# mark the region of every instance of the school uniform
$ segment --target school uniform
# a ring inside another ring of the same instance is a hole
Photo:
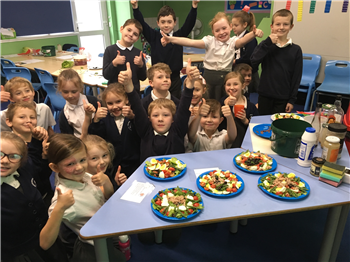
[[[148,107],[151,102],[157,99],[158,99],[154,94],[152,89],[151,94],[150,94],[144,97],[141,101],[144,108],[147,114],[148,114]],[[175,104],[177,109],[180,101],[180,100],[169,92],[166,98],[172,100]]]
[[[78,103],[78,105],[70,105],[66,100],[66,104],[64,108],[60,113],[59,118],[59,126],[61,133],[69,134],[73,134],[78,137],[80,137],[81,133],[81,129],[83,122],[85,118],[85,113],[82,102],[82,97],[85,97],[85,95],[80,94],[80,99]],[[96,109],[96,111],[98,107],[97,102],[98,101],[96,97],[92,96],[86,96],[87,101],[93,105]],[[80,131],[75,128],[73,122],[74,122],[80,127]],[[73,114],[71,115],[74,116],[74,120],[69,118],[69,114]],[[74,111],[78,111],[78,115],[76,112]]]
[[[226,143],[225,139],[227,132],[226,130],[216,131],[212,136],[210,139],[203,129],[197,132],[197,139],[194,144],[193,151],[194,152],[210,151],[215,150],[220,150],[230,148],[231,145]]]

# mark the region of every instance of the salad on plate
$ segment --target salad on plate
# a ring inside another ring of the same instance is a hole
[[[273,169],[274,161],[274,159],[266,154],[262,153],[258,151],[256,152],[252,152],[248,150],[246,151],[245,151],[240,154],[236,155],[234,161],[237,166],[247,171],[268,171]]]
[[[149,161],[146,161],[145,166],[145,171],[149,176],[162,179],[171,178],[178,176],[180,174],[184,174],[181,172],[185,172],[186,166],[186,164],[174,157],[170,158],[161,158],[157,159],[153,158]]]
[[[272,121],[276,120],[277,119],[284,119],[289,118],[303,120],[303,117],[298,114],[292,113],[276,113],[271,116]]]
[[[238,175],[234,174],[227,170],[223,170],[217,169],[219,170],[214,170],[203,174],[198,177],[199,186],[202,191],[204,190],[212,193],[216,195],[232,195],[238,192],[242,185],[243,181]]]

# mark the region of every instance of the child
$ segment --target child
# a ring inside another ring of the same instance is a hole
[[[207,36],[200,40],[195,40],[182,37],[173,37],[167,36],[163,33],[162,43],[164,46],[170,43],[199,48],[206,49],[206,53],[204,59],[204,77],[206,80],[209,98],[220,100],[224,93],[223,88],[223,80],[226,74],[231,71],[235,50],[242,47],[257,36],[262,38],[263,32],[254,26],[251,32],[239,39],[235,37],[230,38],[231,27],[231,23],[227,15],[222,12],[218,12],[209,24],[212,29],[213,36]]]
[[[89,127],[88,132],[91,134],[98,135],[114,146],[114,150],[116,154],[115,158],[113,160],[113,169],[112,173],[115,174],[120,166],[123,173],[125,173],[127,177],[130,177],[135,170],[140,166],[140,140],[133,122],[134,115],[129,105],[128,98],[123,86],[119,83],[109,84],[102,94],[102,100],[108,107],[101,107],[98,101],[98,108],[93,120]]]
[[[236,36],[241,37],[245,35],[251,31],[255,24],[255,18],[253,13],[249,11],[251,7],[245,6],[242,10],[234,13],[232,17],[232,25],[233,31]],[[251,66],[250,58],[254,50],[257,45],[257,41],[255,38],[244,46],[237,50],[236,51],[235,57],[232,70],[236,71],[240,69],[235,70],[237,66],[243,63]],[[259,78],[258,67],[254,67],[251,73],[252,81],[248,89],[248,94],[253,92],[257,92],[259,82]]]
[[[61,133],[74,134],[75,136],[80,137],[82,130],[82,125],[84,121],[85,114],[83,106],[83,101],[93,104],[94,107],[97,108],[97,98],[92,96],[86,96],[82,94],[84,86],[80,77],[76,71],[72,69],[67,69],[62,71],[58,77],[58,90],[66,101],[65,105],[59,116],[59,125]]]
[[[5,91],[10,93],[10,101],[14,103],[21,102],[28,102],[33,104],[35,108],[37,117],[37,126],[42,127],[47,130],[48,134],[52,135],[54,132],[51,126],[54,126],[56,123],[50,108],[46,104],[42,103],[36,104],[34,101],[35,91],[30,81],[24,78],[20,77],[14,77],[7,82],[4,87]],[[7,126],[6,121],[6,110],[1,112],[1,131],[11,131],[9,127]]]
[[[303,60],[301,47],[293,43],[291,38],[288,38],[288,33],[293,27],[293,15],[289,10],[281,9],[274,14],[272,20],[270,36],[259,44],[255,49],[251,57],[251,62],[253,67],[258,66],[261,62],[262,66],[262,71],[258,90],[259,96],[258,100],[259,108],[259,113],[262,115],[285,112],[291,112],[293,105],[297,99],[297,95],[302,75]]]
[[[233,148],[240,147],[242,143],[250,120],[251,116],[260,115],[257,109],[253,103],[249,102],[243,94],[243,87],[244,83],[243,76],[239,73],[235,72],[231,72],[226,75],[224,84],[225,86],[226,95],[221,100],[221,104],[230,106],[231,110],[235,115],[234,119],[237,129],[237,136],[231,147]],[[234,105],[244,105],[244,109],[239,112],[234,112]],[[225,128],[227,124],[223,122],[220,128]]]
[[[250,93],[249,86],[252,80],[252,68],[250,65],[243,63],[239,63],[241,64],[236,65],[234,69],[234,71],[239,73],[243,76],[244,80],[243,89],[243,93],[249,102],[250,98]]]
[[[178,98],[181,96],[181,87],[182,83],[180,77],[180,72],[183,67],[183,47],[178,45],[171,45],[164,47],[162,46],[161,41],[162,36],[160,32],[173,36],[186,37],[190,34],[196,22],[198,1],[192,1],[192,7],[182,27],[178,30],[174,32],[174,28],[176,24],[176,16],[174,10],[168,6],[163,6],[159,11],[157,18],[157,24],[160,30],[160,31],[152,28],[146,23],[138,7],[138,1],[131,1],[134,18],[138,20],[142,24],[144,37],[151,46],[151,56],[152,66],[160,62],[170,65],[171,73],[171,85],[169,90],[172,95]]]
[[[237,135],[237,131],[230,108],[227,104],[221,108],[220,103],[214,99],[210,99],[207,101],[204,100],[200,108],[199,115],[196,116],[190,125],[188,133],[189,141],[194,145],[193,152],[208,151],[217,150],[229,148],[235,139]],[[219,124],[223,121],[222,113],[226,117],[227,121],[227,131],[225,130],[218,131]],[[202,129],[202,130],[198,132],[199,123]]]
[[[18,136],[14,133],[3,131],[1,134],[1,237],[1,251],[2,261],[30,261],[34,262],[41,261],[68,261],[67,257],[60,247],[60,242],[55,243],[57,236],[52,238],[51,231],[58,231],[60,224],[60,217],[64,210],[73,204],[70,192],[60,195],[52,216],[48,221],[47,211],[40,193],[37,189],[33,176],[35,172],[35,168],[27,160],[28,151],[25,142]],[[41,151],[38,155],[29,154],[28,158],[36,162],[34,158],[41,160]]]
[[[63,193],[72,190],[75,202],[72,206],[65,210],[62,220],[64,224],[72,230],[78,235],[83,225],[91,218],[110,196],[114,193],[113,186],[108,177],[99,168],[97,174],[93,175],[86,173],[87,169],[87,154],[85,144],[78,138],[69,134],[56,134],[50,138],[50,142],[48,152],[49,165],[52,170],[57,173],[56,187]],[[78,238],[75,244],[72,261],[96,261],[94,249],[93,245],[93,241],[86,241]],[[49,209],[50,218],[53,214],[53,210],[58,203],[59,194],[56,192],[52,200],[52,203]],[[114,261],[125,261],[125,256],[119,251],[115,249],[117,257]]]
[[[187,132],[190,113],[189,108],[193,92],[193,83],[199,76],[199,70],[195,67],[192,68],[190,58],[186,69],[189,80],[182,94],[178,108],[178,111],[175,118],[176,106],[170,99],[158,99],[153,101],[148,108],[148,113],[149,121],[147,118],[147,113],[141,105],[140,100],[133,88],[131,80],[131,74],[130,65],[127,63],[127,71],[121,72],[118,79],[120,83],[123,83],[125,89],[132,107],[135,113],[135,124],[138,133],[141,138],[141,161],[144,161],[147,157],[161,155],[184,153],[184,137]]]
[[[142,104],[147,113],[149,104],[153,101],[159,98],[163,98],[170,99],[175,103],[176,107],[179,105],[179,99],[168,91],[171,85],[171,76],[172,72],[170,68],[167,64],[161,63],[157,63],[152,66],[147,72],[150,85],[152,88],[151,94],[148,95],[142,99]]]
[[[117,41],[115,45],[108,46],[105,51],[103,58],[103,75],[105,79],[109,80],[107,84],[118,82],[118,76],[120,71],[126,70],[125,62],[129,62],[131,65],[131,69],[133,72],[133,78],[132,80],[136,90],[140,94],[140,80],[146,80],[146,64],[142,52],[138,49],[134,47],[134,43],[138,40],[142,32],[142,27],[140,23],[135,19],[128,19],[120,29],[121,35],[121,40]]]

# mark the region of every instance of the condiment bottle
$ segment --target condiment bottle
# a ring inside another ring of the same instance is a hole
[[[340,144],[338,158],[339,160],[341,157],[341,155],[345,138],[347,131],[347,126],[344,125],[339,123],[332,123],[328,125],[327,137],[328,136],[335,136],[339,138],[340,140]]]
[[[335,106],[334,112],[335,120],[336,123],[342,123],[343,121],[344,115],[344,111],[341,106],[341,96],[339,95],[337,95],[337,99],[336,99],[334,104]]]
[[[319,176],[320,174],[321,169],[324,163],[325,163],[325,159],[318,157],[314,157],[312,160],[311,166],[310,169],[310,174],[314,176]]]
[[[124,253],[126,260],[129,260],[131,258],[130,245],[130,241],[128,235],[122,235],[120,236],[119,237],[119,247],[122,253]]]
[[[322,158],[323,158],[327,161],[332,163],[336,163],[339,151],[340,144],[340,140],[338,137],[334,136],[327,136],[324,142],[322,154]]]
[[[311,123],[312,126],[315,130],[316,138],[316,142],[315,146],[317,147],[319,139],[321,128],[321,111],[322,103],[320,102],[318,102],[316,107],[315,112],[313,119]]]
[[[322,126],[321,132],[319,137],[319,141],[321,146],[322,149],[323,147],[323,146],[325,139],[327,135],[328,129],[328,123],[323,123]]]
[[[300,166],[306,167],[310,167],[313,156],[313,153],[317,139],[316,135],[315,130],[313,127],[307,127],[304,133],[301,138],[301,142],[298,159],[297,162]]]
[[[62,51],[62,47],[59,43],[57,46],[57,51],[60,52]]]

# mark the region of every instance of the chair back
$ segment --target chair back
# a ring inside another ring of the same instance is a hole
[[[44,91],[45,90],[47,94],[47,95],[50,100],[53,111],[61,111],[64,107],[66,103],[66,101],[62,96],[61,94],[57,92],[57,83],[52,83],[46,82],[41,84],[43,84]]]
[[[152,88],[149,84],[144,90],[144,92],[143,97],[148,96],[146,95],[151,94]]]
[[[10,60],[1,58],[1,75],[2,77],[6,77],[6,76],[3,71],[3,68],[6,67],[16,67],[16,65]]]
[[[22,77],[30,81],[31,81],[31,74],[29,69],[22,67],[3,67],[3,69],[6,79],[9,80],[13,78],[14,77]]]
[[[66,51],[72,47],[77,47],[77,45],[75,44],[65,44],[62,46],[62,50]]]
[[[38,76],[41,83],[41,84],[48,83],[53,83],[54,81],[53,77],[52,76],[48,71],[36,68],[34,68]]]
[[[76,53],[79,53],[79,48],[77,47],[71,47],[65,51],[69,51],[74,52]]]
[[[305,86],[309,86],[311,84],[315,85],[314,84],[314,83],[319,72],[319,70],[321,63],[321,57],[320,55],[310,54],[303,54],[303,69],[302,76],[301,85]]]
[[[325,76],[324,80],[318,90],[320,91],[324,91],[324,87],[325,88],[329,89],[326,91],[333,93],[341,94],[350,95],[350,61],[335,60],[331,60],[326,63],[325,70]]]

